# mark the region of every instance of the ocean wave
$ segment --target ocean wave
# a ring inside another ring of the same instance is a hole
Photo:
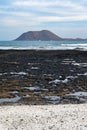
[[[83,42],[85,41],[6,41],[8,42],[4,41],[6,42],[2,41],[4,42],[0,42],[0,50],[74,50],[72,49],[79,50],[87,50],[87,41]]]
[[[22,47],[21,48],[19,47],[14,48],[16,47],[0,47],[0,50],[82,50],[86,51],[87,49],[87,47],[82,47],[84,48],[80,47],[72,47],[66,46],[68,47],[63,46],[65,47],[45,47],[47,48],[43,47],[42,48],[40,47]]]

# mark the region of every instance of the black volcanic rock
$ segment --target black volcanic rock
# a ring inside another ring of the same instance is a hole
[[[14,39],[19,41],[23,40],[27,40],[28,42],[28,40],[32,41],[33,39],[34,41],[37,40],[47,41],[50,40],[61,40],[62,38],[51,32],[47,30],[44,30],[40,31],[31,31],[24,33],[16,39]]]

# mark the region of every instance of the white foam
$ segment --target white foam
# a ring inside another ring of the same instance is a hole
[[[50,81],[49,84],[54,83],[54,84],[63,83],[67,83],[68,81],[68,79],[61,80],[57,79],[56,80]]]
[[[70,43],[69,46],[68,46],[64,44],[64,46],[59,45],[57,46],[50,46],[52,45],[45,47],[46,46],[40,47],[41,46],[33,47],[35,46],[23,47],[0,47],[0,50],[12,50],[10,49],[15,50],[71,50],[79,48],[77,49],[82,50],[86,50],[86,49],[84,46],[83,48],[81,47],[75,46],[77,45],[73,46],[70,46]]]
[[[41,90],[39,86],[36,86],[32,87],[24,87],[24,89],[27,89],[31,91],[36,91]]]
[[[83,67],[87,67],[87,63],[79,63],[72,59],[69,59],[67,58],[63,60],[61,64],[68,64],[66,65],[71,64],[75,66]]]
[[[37,67],[31,67],[32,70],[36,70],[40,68]]]
[[[75,96],[80,97],[86,96],[87,98],[87,92],[82,92],[81,91],[77,92],[68,94],[65,95]]]
[[[7,73],[0,73],[0,76],[9,74]]]
[[[85,76],[87,76],[87,73],[84,73]]]
[[[77,66],[83,67],[87,67],[87,63],[78,63],[74,62],[76,63],[72,63],[72,65]]]
[[[83,76],[87,76],[87,72],[83,74],[77,74],[78,76],[82,75]]]
[[[33,63],[32,62],[30,63],[29,61],[28,65],[36,65],[41,63],[35,63],[37,62]]]
[[[65,78],[70,79],[75,79],[79,77],[77,76],[68,76]]]
[[[72,64],[76,62],[72,59],[64,59],[61,64],[67,64],[67,65],[71,63]]]
[[[60,97],[58,96],[46,96],[43,98],[54,101],[60,100]]]
[[[0,50],[10,50],[15,48],[9,46],[9,47],[4,46],[0,46]]]
[[[23,72],[10,72],[11,75],[27,75],[29,73]]]
[[[8,93],[14,94],[18,94],[20,92],[16,91],[11,91]]]
[[[22,98],[17,95],[13,98],[0,98],[0,103],[7,102],[16,102],[20,99]]]

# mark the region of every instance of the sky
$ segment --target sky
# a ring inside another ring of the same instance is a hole
[[[63,38],[87,38],[87,0],[0,0],[0,40],[12,40],[16,38],[22,34],[23,33],[29,31],[49,30],[53,32],[59,36]]]

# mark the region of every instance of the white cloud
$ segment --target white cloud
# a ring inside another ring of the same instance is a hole
[[[83,3],[82,5],[82,0],[81,0],[78,2],[74,0],[73,1],[69,0],[65,0],[59,1],[61,0],[54,0],[56,1],[52,0],[14,0],[16,1],[11,1],[11,3],[10,4],[6,6],[7,5],[3,6],[5,5],[2,6],[1,4],[0,9],[1,9],[0,14],[8,15],[8,16],[13,18],[13,17],[18,20],[18,18],[20,22],[20,16],[22,21],[23,20],[23,23],[24,21],[23,19],[25,18],[25,20],[28,19],[29,19],[30,23],[32,21],[33,23],[36,22],[53,22],[68,21],[87,20],[87,10],[86,5],[85,7]],[[7,10],[8,8],[9,10],[9,11]],[[3,19],[5,17],[4,15]],[[14,21],[13,23],[15,23]],[[34,22],[33,21],[34,19]]]
[[[1,25],[5,26],[9,26],[18,25],[18,24],[17,20],[7,17],[4,18],[0,20],[0,25],[3,26]]]
[[[61,21],[65,20],[63,21],[82,20],[87,20],[86,11],[87,13],[87,9],[82,3],[81,5],[81,1],[79,2],[67,0],[61,0],[63,1],[57,0],[53,1],[55,0],[48,1],[50,0],[17,0],[11,4],[13,5],[13,6],[22,8],[23,9],[27,9],[28,12],[28,8],[31,9],[32,13],[33,11],[32,17],[35,17],[35,15],[38,19],[38,16],[40,20],[41,18],[41,22],[43,19],[43,22],[49,21],[53,22],[51,21]],[[43,14],[47,16],[44,17]],[[43,13],[42,15],[41,13],[42,11]]]
[[[85,20],[87,20],[87,16],[85,15],[79,15],[75,16],[69,16],[63,17],[51,16],[39,17],[39,20],[43,22],[62,22],[71,21],[75,21],[82,20],[80,21]]]
[[[9,26],[21,26],[19,27],[24,26],[28,26],[41,25],[43,23],[52,22],[56,23],[54,22],[68,22],[66,21],[70,22],[75,21],[81,20],[79,21],[87,20],[87,15],[82,15],[84,14],[78,15],[80,14],[76,15],[73,15],[69,16],[71,15],[67,16],[69,15],[60,17],[58,16],[40,16],[42,15],[38,16],[33,14],[29,14],[24,12],[21,13],[21,12],[16,13],[18,12],[11,12],[9,13],[13,16],[5,17],[4,18],[0,20],[0,25]],[[19,17],[16,17],[17,16]]]
[[[18,11],[10,11],[12,12],[4,11],[0,11],[0,14],[11,15],[13,16],[11,17],[16,17],[17,16],[22,17],[20,16],[25,17],[30,17],[34,14],[29,12],[24,12],[20,11],[22,12]]]
[[[6,27],[4,26],[8,27],[12,27],[10,26],[17,27],[30,26],[34,26],[40,24],[41,20],[39,22],[38,18],[37,20],[35,16],[35,19],[33,16],[31,19],[28,17],[23,18],[25,17],[18,18],[10,17],[4,17],[4,18],[0,20],[0,25]]]
[[[61,1],[55,0],[55,1],[53,0],[50,1],[49,0],[25,0],[25,1],[24,0],[21,0],[21,1],[20,0],[17,0],[17,1],[13,2],[13,5],[15,5],[15,6],[26,6],[27,7],[27,6],[38,6],[39,7],[39,6],[43,6],[44,7],[44,6],[53,6],[53,5],[59,5],[59,6],[69,6],[70,3],[69,1],[66,1],[65,3],[64,0],[61,2]],[[64,3],[63,3],[64,2]]]
[[[58,0],[14,0],[16,1],[12,2],[12,5],[20,7],[24,8],[22,7],[36,7],[37,5],[38,8],[43,7],[41,8],[47,7],[51,7],[55,6],[60,7],[66,7],[67,9],[67,7],[71,9],[71,8],[76,9],[83,9],[84,7],[81,3],[77,1],[63,0],[62,1]]]

